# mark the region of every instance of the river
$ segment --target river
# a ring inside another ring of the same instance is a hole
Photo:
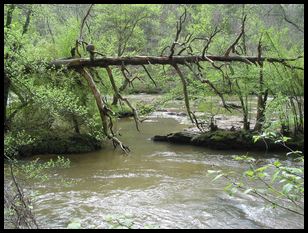
[[[152,118],[141,125],[140,132],[136,130],[132,119],[123,119],[118,122],[118,126],[121,130],[121,140],[131,148],[131,153],[126,157],[119,149],[115,150],[110,145],[101,150],[91,153],[67,155],[71,162],[71,168],[49,170],[50,180],[43,184],[33,184],[34,189],[39,191],[34,207],[34,211],[41,228],[66,228],[72,219],[78,218],[83,228],[107,228],[111,226],[106,219],[106,216],[125,216],[133,221],[132,228],[240,228],[304,228],[304,219],[284,210],[270,208],[265,206],[264,202],[250,195],[238,194],[230,196],[223,191],[227,181],[222,179],[212,182],[213,177],[208,175],[207,171],[215,169],[233,170],[241,174],[246,166],[239,162],[232,160],[232,155],[244,154],[244,152],[234,151],[219,151],[185,145],[179,145],[155,142],[149,140],[152,136],[157,134],[161,135],[184,129],[187,125],[181,124],[175,119],[158,117],[154,114]],[[277,155],[273,154],[264,162],[270,162]],[[55,157],[51,155],[40,156],[45,160]],[[261,157],[264,153],[260,152],[252,155]],[[64,179],[64,183],[59,181]]]

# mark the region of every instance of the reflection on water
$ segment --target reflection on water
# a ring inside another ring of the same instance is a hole
[[[124,156],[120,150],[115,150],[110,146],[97,152],[73,155],[68,156],[72,161],[70,169],[60,169],[51,171],[51,181],[37,187],[40,193],[36,202],[35,211],[41,226],[48,228],[65,228],[72,218],[79,218],[83,228],[104,228],[108,227],[103,217],[109,214],[124,214],[133,216],[134,222],[133,228],[142,228],[147,224],[162,228],[303,228],[303,218],[298,217],[284,211],[265,208],[263,203],[250,196],[242,195],[228,196],[223,190],[225,184],[222,179],[211,183],[212,177],[207,177],[207,171],[217,165],[224,169],[232,169],[240,172],[244,169],[243,165],[231,159],[231,155],[235,155],[241,152],[219,151],[185,145],[177,145],[153,142],[149,138],[156,134],[163,134],[181,130],[186,126],[178,124],[174,119],[158,119],[154,121],[142,123],[141,132],[136,131],[131,120],[121,120],[117,126],[121,129],[123,142],[131,146],[132,153],[128,156]],[[60,178],[73,182],[66,185],[58,181]],[[44,156],[45,160],[53,156]]]

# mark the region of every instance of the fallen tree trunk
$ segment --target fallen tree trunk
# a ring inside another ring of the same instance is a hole
[[[114,65],[120,66],[123,65],[146,65],[150,64],[171,65],[177,64],[196,63],[201,61],[208,62],[212,61],[227,62],[243,62],[249,64],[258,64],[257,61],[266,61],[272,63],[284,63],[290,61],[294,61],[302,57],[286,59],[288,58],[272,58],[268,57],[248,56],[210,56],[175,56],[171,57],[167,56],[146,56],[124,57],[108,57],[98,58],[91,62],[89,58],[58,59],[51,62],[50,65],[57,67],[65,66],[69,68],[88,67],[106,67]]]

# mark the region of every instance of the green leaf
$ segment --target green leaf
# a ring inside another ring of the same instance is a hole
[[[283,136],[282,140],[284,141],[282,142],[285,142],[290,139],[292,138],[284,136]]]
[[[294,185],[289,183],[288,183],[284,185],[282,189],[282,191],[284,194],[288,194],[292,189]]]
[[[283,170],[290,173],[299,174],[303,174],[303,170],[299,168],[284,167]]]
[[[232,187],[234,188],[231,188],[229,195],[231,196],[236,193],[238,189],[236,187]]]
[[[219,173],[221,171],[219,170],[208,170],[207,172],[210,174],[215,173]]]
[[[108,215],[104,217],[105,221],[110,222],[113,220],[113,216],[112,215]]]
[[[300,154],[298,155],[302,154],[302,151],[290,151],[292,152],[288,152],[286,155],[288,156],[293,154],[297,155],[295,154]]]
[[[230,190],[233,185],[232,184],[232,183],[228,184],[224,189],[225,192],[229,192],[227,191]]]
[[[225,174],[220,174],[216,176],[212,181],[213,182],[223,176]]]
[[[263,173],[258,173],[257,176],[261,178],[263,178],[267,176],[268,176],[268,174],[264,172],[265,173],[261,172]]]
[[[276,161],[272,164],[277,167],[281,166],[281,163],[278,161]]]
[[[254,190],[251,188],[249,188],[245,190],[244,193],[244,194],[248,194],[250,192]]]
[[[253,170],[249,170],[244,173],[246,176],[252,177],[254,175],[254,171]]]
[[[120,222],[122,223],[122,224],[129,228],[130,227],[133,225],[133,220],[131,219],[126,219]]]
[[[274,182],[277,178],[277,177],[280,172],[280,170],[276,170],[272,177],[272,178],[271,182]]]
[[[255,172],[261,172],[265,171],[268,167],[268,165],[261,167],[255,170]]]
[[[71,222],[73,223],[68,224],[67,229],[80,229],[81,227],[81,226],[80,222]]]
[[[257,136],[253,136],[253,142],[255,143],[261,138],[258,134]]]

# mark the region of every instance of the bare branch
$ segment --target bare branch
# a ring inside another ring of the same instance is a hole
[[[183,43],[181,43],[177,42],[177,45],[178,43],[180,47],[183,47],[177,55],[179,55],[186,50],[189,49],[191,52],[192,54],[192,49],[190,45],[192,43],[189,43],[190,39],[191,39],[193,34],[189,33],[190,34],[187,34],[185,38]]]
[[[263,61],[261,61],[262,51],[262,41],[261,43],[262,39],[263,33],[262,33],[259,40],[258,46],[257,50],[258,48],[258,61],[257,61],[260,66],[263,67]]]
[[[174,64],[173,66],[180,77],[182,83],[184,98],[186,109],[190,119],[193,124],[194,122],[194,120],[191,114],[190,106],[189,101],[188,93],[187,88],[187,81],[179,68],[177,64]]]
[[[290,65],[285,62],[280,63],[287,67],[293,69],[304,70],[304,68],[302,67]]]
[[[106,68],[109,78],[110,81],[113,89],[118,98],[126,103],[129,108],[133,111],[135,123],[136,124],[136,128],[139,132],[140,131],[138,125],[139,120],[138,115],[136,110],[127,99],[127,98],[122,97],[122,96],[119,92],[114,80],[111,69],[107,66]]]
[[[77,69],[76,71],[80,73],[85,78],[88,83],[91,90],[94,96],[98,107],[102,122],[104,134],[110,139],[112,140],[113,144],[116,147],[118,144],[123,151],[126,155],[130,151],[128,146],[124,145],[117,137],[115,137],[112,127],[113,126],[112,119],[110,115],[112,112],[107,106],[102,97],[93,80],[93,78],[86,68],[81,68],[83,69]],[[109,132],[110,129],[110,134]]]
[[[150,74],[145,66],[146,65],[142,65],[142,66],[146,72],[148,76],[155,86],[156,87],[157,87],[156,83],[153,78],[152,78]]]
[[[47,23],[47,27],[52,39],[53,43],[54,45],[55,43],[55,41],[54,36],[49,23],[48,16],[46,19]]]
[[[175,51],[174,52],[175,46],[178,42],[179,36],[181,32],[183,23],[185,22],[187,14],[185,13],[187,13],[186,8],[184,8],[184,12],[180,17],[179,21],[177,21],[176,30],[177,28],[175,39],[170,48],[170,53],[169,57],[172,57]]]
[[[197,74],[193,69],[187,62],[186,65],[193,73],[197,80],[198,80],[202,83],[204,83],[208,84],[221,99],[223,104],[223,107],[229,111],[230,112],[231,112],[228,105],[226,104],[222,93],[218,91],[216,87],[214,86],[212,82],[211,83],[208,79],[204,79],[202,74],[199,69],[199,73]],[[218,67],[220,68],[216,67],[222,71],[220,67]]]
[[[229,47],[226,51],[225,54],[225,56],[229,56],[229,55],[231,51],[234,52],[235,50],[235,45],[237,44],[244,33],[244,29],[246,18],[247,15],[245,15],[242,21],[241,30],[242,31],[240,33],[236,39]]]
[[[292,25],[297,28],[300,32],[304,33],[304,30],[299,26],[289,19],[288,18],[286,14],[285,10],[281,4],[279,4],[280,8],[281,9],[283,14],[284,20]]]
[[[92,8],[94,4],[91,4],[88,10],[87,11],[87,12],[82,21],[82,23],[80,29],[79,39],[82,39],[82,33],[85,22],[90,13],[91,9]]]
[[[163,56],[164,51],[168,48],[170,48],[169,44],[168,46],[165,47],[162,51],[160,55],[161,56]]]
[[[211,34],[209,38],[208,37],[207,42],[203,49],[202,53],[202,57],[205,57],[205,54],[208,49],[209,46],[211,42],[215,35],[221,31],[221,29],[218,29],[217,25],[214,30]]]
[[[200,122],[194,113],[195,112],[191,112],[191,114],[193,118],[197,128],[202,132],[203,132],[207,131],[205,129],[205,127],[207,123],[203,121]]]

